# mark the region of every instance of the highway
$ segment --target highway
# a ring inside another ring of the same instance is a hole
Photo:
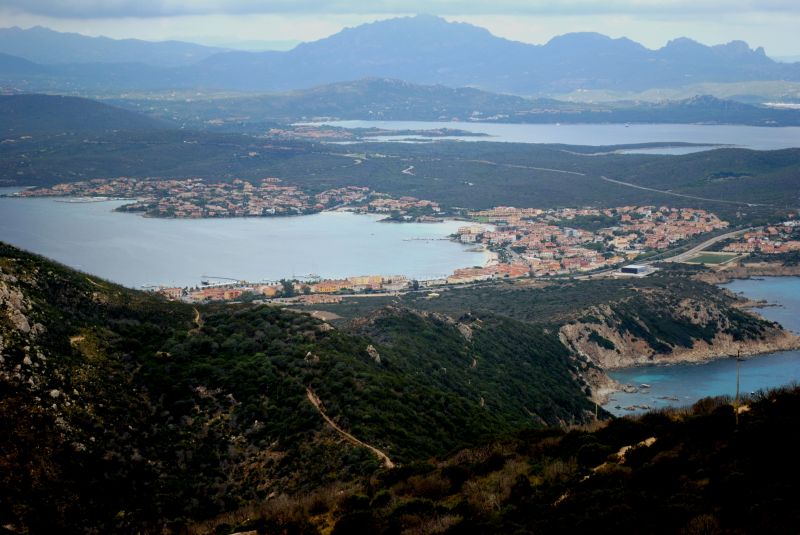
[[[753,226],[748,228],[733,231],[713,237],[684,252],[665,259],[643,262],[643,264],[649,264],[656,261],[667,262],[681,262],[685,261],[695,254],[709,247],[714,244],[719,242],[753,230],[754,230]]]
[[[710,238],[684,252],[665,258],[654,259],[636,262],[637,265],[651,265],[658,262],[684,262],[692,256],[716,243],[753,230],[753,226],[748,228],[736,230]],[[580,280],[589,280],[595,278],[601,278],[618,273],[618,268],[610,268],[573,278]]]

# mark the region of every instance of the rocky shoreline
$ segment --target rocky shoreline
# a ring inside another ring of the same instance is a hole
[[[696,341],[693,348],[682,348],[668,354],[656,354],[649,357],[642,357],[630,364],[622,366],[594,369],[590,374],[583,374],[590,387],[592,400],[602,405],[608,402],[611,395],[617,392],[637,392],[639,387],[618,382],[610,377],[607,372],[613,370],[650,366],[668,366],[682,364],[701,364],[715,360],[732,357],[738,353],[743,357],[756,357],[785,351],[800,350],[800,337],[788,331],[782,330],[766,340],[756,340],[743,342],[735,341],[729,336],[721,336],[710,344],[703,341]]]
[[[737,355],[752,357],[786,351],[800,350],[800,336],[779,326],[771,329],[764,338],[741,341],[734,340],[730,334],[719,333],[710,343],[703,340],[695,340],[692,348],[679,347],[668,353],[654,353],[643,346],[640,340],[626,336],[615,336],[614,341],[621,350],[613,355],[599,347],[593,348],[575,342],[581,338],[580,330],[587,327],[579,323],[562,327],[561,339],[564,344],[576,350],[583,356],[598,366],[584,376],[591,389],[593,400],[602,405],[608,402],[610,395],[616,392],[634,392],[638,390],[638,386],[622,384],[609,376],[607,371],[655,365],[666,366],[677,364],[699,364]],[[755,263],[732,266],[719,271],[706,272],[696,275],[695,278],[716,285],[724,284],[736,279],[745,279],[762,276],[800,276],[800,266],[787,266],[776,263]],[[755,309],[778,305],[761,300],[755,300],[736,296],[740,299],[736,306],[760,317]]]
[[[761,262],[757,263],[741,263],[725,267],[716,271],[708,271],[696,274],[694,278],[701,281],[716,285],[725,284],[737,279],[747,279],[755,277],[769,277],[800,276],[800,265],[786,265],[775,262]]]

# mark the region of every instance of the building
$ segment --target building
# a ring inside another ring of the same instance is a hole
[[[620,268],[620,273],[628,275],[636,275],[643,276],[651,273],[653,270],[650,266],[634,264],[630,264],[624,266]]]
[[[266,297],[271,298],[276,296],[282,288],[278,286],[274,285],[263,285],[258,288],[259,293],[260,293]]]
[[[179,300],[183,295],[183,289],[176,287],[160,287],[156,292],[160,294],[171,300]]]

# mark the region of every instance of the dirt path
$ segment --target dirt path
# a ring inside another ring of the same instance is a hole
[[[337,432],[349,442],[355,445],[369,449],[377,458],[383,462],[384,466],[388,469],[392,469],[396,466],[385,453],[374,447],[358,439],[351,434],[342,429],[325,413],[321,405],[321,401],[312,390],[308,386],[307,393],[308,399],[317,410],[326,422]]]
[[[202,328],[204,324],[201,314],[197,307],[193,307],[194,315],[193,321],[196,326],[195,328],[189,331],[189,334],[195,334],[199,333]]]
[[[87,277],[84,278],[90,283],[96,287],[104,289],[106,289],[106,286],[97,282],[93,280],[87,276]]]

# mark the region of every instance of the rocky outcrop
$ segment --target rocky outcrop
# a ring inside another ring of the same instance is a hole
[[[735,279],[744,279],[752,277],[781,276],[800,276],[800,265],[787,265],[777,262],[760,262],[756,263],[742,263],[726,266],[722,269],[718,270],[711,270],[700,272],[694,276],[695,279],[714,284],[721,284],[729,282]]]
[[[702,340],[694,340],[692,347],[675,347],[669,352],[657,352],[647,342],[632,335],[628,332],[621,333],[604,325],[576,323],[562,327],[559,333],[561,342],[605,370],[610,370],[648,364],[670,364],[706,361],[730,356],[738,353],[748,356],[796,349],[800,348],[800,337],[779,328],[774,328],[762,338],[743,340],[735,340],[731,334],[719,333],[709,342]],[[614,349],[603,347],[595,341],[589,340],[589,334],[595,332],[614,344]]]
[[[559,332],[560,341],[572,351],[576,359],[583,360],[581,375],[591,389],[593,400],[603,403],[611,393],[626,388],[607,376],[605,371],[641,365],[699,362],[728,357],[738,353],[748,356],[800,348],[800,337],[744,309],[749,304],[728,292],[719,292],[714,296],[674,298],[656,293],[639,300],[632,306],[626,301],[591,307],[579,314],[579,318],[561,326]]]
[[[379,353],[375,347],[371,344],[367,346],[366,351],[370,357],[376,364],[380,364],[381,362],[381,358]]]

